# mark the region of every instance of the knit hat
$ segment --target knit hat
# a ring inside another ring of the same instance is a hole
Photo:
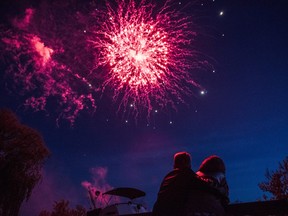
[[[191,168],[191,155],[189,153],[185,152],[179,152],[174,155],[174,169],[179,168],[177,169]]]

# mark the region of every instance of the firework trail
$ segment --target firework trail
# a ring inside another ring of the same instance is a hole
[[[198,54],[192,46],[196,35],[192,28],[193,24],[190,17],[184,16],[180,13],[172,9],[173,5],[169,0],[162,8],[158,9],[153,3],[143,0],[139,4],[132,0],[128,1],[122,0],[118,0],[116,5],[111,4],[107,0],[105,9],[95,10],[91,15],[95,20],[89,28],[90,33],[87,41],[95,48],[95,68],[101,67],[102,71],[104,66],[107,71],[102,87],[103,92],[107,87],[113,90],[113,97],[114,101],[120,104],[117,110],[125,116],[131,115],[136,117],[143,111],[149,119],[151,113],[154,109],[171,107],[175,110],[178,103],[185,103],[185,97],[191,96],[197,89],[201,88],[193,78],[191,72],[196,69],[200,69],[206,62],[199,61]]]

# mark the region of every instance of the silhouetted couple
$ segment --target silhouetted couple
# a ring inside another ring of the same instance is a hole
[[[174,155],[174,169],[165,176],[161,184],[158,194],[157,200],[154,205],[152,213],[153,216],[221,216],[225,215],[225,209],[229,202],[228,195],[229,191],[225,176],[225,165],[221,158],[214,155],[209,157],[203,161],[197,173],[194,172],[191,168],[191,157],[189,153],[185,152],[179,152]]]

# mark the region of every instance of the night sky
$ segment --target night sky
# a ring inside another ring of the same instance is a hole
[[[172,167],[174,153],[178,151],[188,151],[192,156],[192,169],[197,170],[203,159],[213,154],[222,157],[226,164],[231,203],[256,201],[262,198],[263,193],[258,187],[258,183],[265,181],[265,169],[275,170],[280,162],[288,155],[288,100],[287,96],[288,70],[288,17],[285,1],[236,1],[204,0],[193,3],[185,0],[181,2],[182,10],[195,18],[196,24],[200,27],[203,37],[199,36],[197,48],[209,58],[214,66],[215,71],[202,72],[199,82],[208,92],[204,95],[196,95],[189,99],[189,106],[180,106],[178,112],[167,115],[153,114],[151,123],[148,127],[143,119],[137,124],[131,121],[127,123],[114,113],[113,105],[107,98],[103,98],[103,104],[93,115],[84,111],[78,115],[73,127],[63,120],[57,126],[55,118],[47,112],[37,112],[23,107],[23,97],[9,91],[10,83],[5,80],[5,68],[14,62],[1,62],[0,107],[7,107],[15,112],[22,123],[39,130],[52,154],[45,164],[42,183],[35,188],[30,200],[23,206],[21,215],[36,215],[42,209],[50,210],[55,200],[68,199],[72,206],[82,203],[88,210],[90,206],[86,189],[80,184],[85,181],[91,183],[97,188],[104,189],[108,187],[135,187],[146,192],[145,202],[150,210],[156,198],[159,187],[163,177]],[[7,3],[2,3],[6,9],[1,22],[6,22],[18,13],[25,10],[28,4],[13,5],[16,9],[9,7]]]

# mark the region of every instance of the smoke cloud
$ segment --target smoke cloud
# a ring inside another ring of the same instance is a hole
[[[25,14],[24,18],[14,18],[12,22],[14,26],[18,28],[24,30],[22,29],[26,29],[29,25],[34,14],[34,9],[30,8],[28,8],[25,10]]]
[[[87,196],[89,196],[91,203],[92,207],[95,208],[102,208],[106,206],[110,201],[111,203],[111,196],[102,194],[111,189],[114,188],[109,184],[108,184],[106,179],[108,171],[107,167],[96,167],[90,169],[90,173],[92,174],[92,180],[91,182],[87,181],[83,181],[81,184],[87,191],[88,192]],[[112,202],[117,202],[120,200],[117,198],[113,198]]]

